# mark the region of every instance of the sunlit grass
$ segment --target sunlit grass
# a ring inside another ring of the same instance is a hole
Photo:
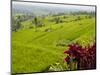
[[[93,40],[95,36],[95,19],[93,18],[89,19],[85,19],[83,15],[82,17],[83,19],[78,21],[66,22],[61,23],[57,24],[56,24],[53,22],[48,21],[49,18],[48,17],[47,18],[43,20],[46,26],[38,28],[38,29],[37,33],[34,29],[34,27],[31,29],[29,29],[29,25],[30,26],[34,25],[30,22],[32,21],[26,21],[21,24],[25,27],[23,29],[16,32],[12,32],[12,67],[13,73],[18,73],[35,72],[41,72],[43,71],[52,64],[56,63],[57,62],[62,62],[63,64],[63,60],[65,55],[63,53],[67,46],[57,46],[57,42],[58,44],[60,40],[61,41],[69,42],[68,43],[66,43],[66,45],[71,42],[73,42],[80,41],[78,42],[85,44],[89,42],[91,42],[92,38]],[[69,21],[75,18],[78,16],[74,16],[74,18],[72,16],[69,18],[64,19],[62,20]],[[51,30],[50,32],[46,32],[45,29],[50,28],[51,25]],[[53,18],[51,17],[50,17],[51,20]],[[60,42],[62,43],[64,42]],[[86,43],[83,43],[84,42]]]

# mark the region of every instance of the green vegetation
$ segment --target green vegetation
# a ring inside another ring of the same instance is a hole
[[[94,16],[90,17],[92,16],[85,14],[87,15],[68,15],[50,16],[45,16],[44,18],[42,17],[38,17],[31,19],[23,21],[20,21],[21,24],[20,25],[22,25],[17,28],[18,31],[16,32],[13,31],[12,34],[12,72],[15,73],[19,73],[36,72],[47,72],[50,67],[50,65],[57,63],[64,64],[64,60],[63,60],[65,56],[63,53],[65,50],[68,44],[71,43],[76,42],[76,41],[83,45],[86,45],[90,43],[94,40],[95,36],[95,18]],[[63,67],[65,71],[65,67],[63,64],[64,67]],[[56,70],[54,70],[54,71],[58,71]],[[18,25],[20,24],[16,24]],[[52,71],[51,69],[50,71]],[[16,27],[15,28],[16,30]],[[58,70],[59,71],[59,68]]]

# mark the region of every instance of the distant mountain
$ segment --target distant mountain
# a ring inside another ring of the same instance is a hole
[[[24,4],[13,2],[12,5],[12,13],[15,14],[30,14],[39,16],[44,15],[52,14],[65,13],[73,12],[84,11],[83,9],[80,9],[78,8],[79,9],[75,8],[65,7],[64,5],[64,7],[57,5],[59,6],[54,6],[54,3],[53,5],[49,5],[41,4],[43,5],[39,4],[41,5],[37,4],[38,5],[35,4],[31,5],[33,4],[28,5],[30,4]],[[66,4],[66,6],[67,6],[67,5]]]

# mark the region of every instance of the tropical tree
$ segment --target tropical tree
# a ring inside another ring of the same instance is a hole
[[[21,25],[21,17],[19,16],[15,17],[17,18],[13,17],[12,18],[12,31],[16,31],[15,32],[19,29],[20,29]]]
[[[32,22],[35,26],[35,31],[37,31],[37,27],[38,23],[37,17],[36,16]]]
[[[57,17],[55,19],[56,24],[60,23],[60,19],[61,18]]]

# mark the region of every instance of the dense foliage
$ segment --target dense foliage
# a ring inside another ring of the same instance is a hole
[[[96,43],[92,44],[94,45],[89,45],[84,47],[78,44],[78,43],[74,43],[67,46],[70,48],[63,53],[67,54],[67,58],[66,56],[65,60],[68,64],[71,63],[76,63],[77,64],[77,68],[78,70],[91,69],[95,69],[96,67]],[[70,68],[72,67],[71,65]]]

